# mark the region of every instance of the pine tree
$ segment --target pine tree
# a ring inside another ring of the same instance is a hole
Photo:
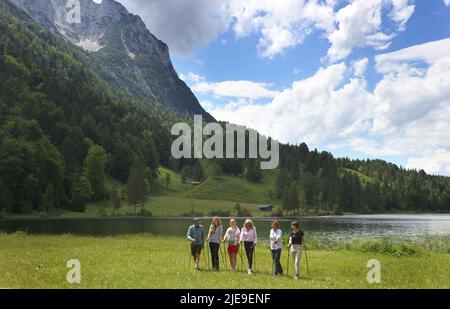
[[[47,212],[51,212],[55,207],[55,190],[53,185],[52,184],[48,184],[44,192],[43,200],[42,201],[42,205],[41,209]]]
[[[148,193],[148,186],[144,174],[144,169],[143,165],[139,160],[135,160],[132,166],[129,178],[127,184],[127,195],[129,203],[134,206],[134,214],[137,215],[137,207],[141,205],[146,201]]]
[[[112,176],[123,182],[126,182],[130,174],[130,170],[133,163],[134,154],[128,144],[124,142],[119,142],[114,145],[114,150],[112,155],[111,164],[111,176]]]
[[[85,177],[89,180],[92,189],[94,193],[93,200],[100,200],[104,198],[107,193],[105,185],[105,169],[108,158],[107,154],[102,147],[97,145],[90,146],[90,148],[87,156],[84,163],[84,173]]]
[[[247,180],[251,182],[256,182],[260,181],[262,177],[262,173],[260,167],[260,160],[258,159],[248,159],[247,162]]]
[[[202,181],[204,176],[204,173],[201,165],[199,161],[197,161],[195,165],[194,170],[193,177],[195,181]]]
[[[113,214],[115,215],[120,208],[122,207],[122,203],[120,195],[118,190],[116,189],[114,189],[111,194],[111,198],[110,198],[113,205]]]
[[[288,188],[290,184],[290,179],[289,175],[286,171],[285,169],[281,169],[276,181],[276,196],[278,199],[282,198],[284,191],[285,193],[286,188]]]
[[[190,166],[184,166],[181,171],[181,181],[184,185],[185,184],[188,178],[192,177],[192,172],[193,174],[192,167]]]
[[[289,198],[290,188],[288,187],[287,186],[283,192],[282,197],[282,210],[286,212],[289,212],[290,208],[290,202]]]
[[[166,189],[168,189],[171,181],[171,177],[169,173],[166,173],[165,177],[165,181]]]
[[[85,205],[91,198],[94,193],[91,186],[89,180],[84,176],[80,176],[74,185],[72,191],[72,197],[70,202],[71,210],[77,212],[85,212]]]
[[[222,176],[223,173],[222,168],[220,164],[216,162],[214,162],[211,166],[211,170],[212,176],[218,177]]]
[[[296,155],[294,154],[290,154],[288,160],[288,168],[291,178],[291,179],[295,181],[299,179],[300,175],[299,165],[299,161]]]
[[[289,203],[288,201],[289,207],[289,209],[295,214],[297,210],[301,209],[300,208],[300,204],[299,197],[296,185],[292,185],[289,191],[289,195],[288,197]]]
[[[0,209],[4,209],[7,212],[11,212],[13,205],[14,200],[13,199],[8,188],[7,187],[2,177],[0,177],[0,201],[1,201],[0,205]]]

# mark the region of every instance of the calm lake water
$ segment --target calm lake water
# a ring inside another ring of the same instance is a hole
[[[349,216],[309,217],[300,219],[301,227],[307,235],[317,237],[322,241],[329,242],[344,241],[357,238],[369,238],[398,239],[412,241],[421,239],[425,236],[440,235],[450,235],[450,215],[422,215],[367,215]],[[104,236],[127,234],[138,234],[147,233],[164,236],[171,236],[184,237],[188,228],[191,223],[191,219],[185,218],[107,218],[103,219],[26,219],[0,220],[0,231],[11,233],[18,231],[24,231],[31,234],[66,234]],[[260,240],[266,240],[270,229],[271,219],[267,218],[254,218]],[[283,232],[288,232],[291,219],[279,219]],[[204,218],[203,225],[209,225],[210,218]],[[242,226],[244,219],[238,219],[238,225]],[[228,219],[222,219],[224,224],[228,226]]]

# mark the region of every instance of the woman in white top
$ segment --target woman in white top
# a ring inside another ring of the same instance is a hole
[[[244,224],[244,226],[241,231],[241,241],[243,242],[247,257],[248,263],[248,275],[252,274],[252,269],[254,254],[255,247],[257,242],[257,235],[256,228],[253,223],[252,219],[247,219]]]
[[[228,255],[229,253],[231,267],[233,271],[236,271],[237,258],[236,257],[239,250],[240,236],[240,230],[237,226],[236,220],[231,218],[230,222],[230,226],[225,233],[223,241],[229,242],[228,243]]]
[[[283,273],[282,264],[281,266],[280,260],[282,248],[282,232],[280,228],[279,230],[279,222],[275,220],[272,221],[272,222],[269,239],[270,239],[270,246],[272,255],[272,259],[274,267],[273,271],[274,275],[282,275]]]

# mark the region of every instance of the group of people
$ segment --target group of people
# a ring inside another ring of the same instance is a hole
[[[200,257],[206,241],[209,245],[209,249],[211,254],[212,270],[219,271],[219,253],[221,244],[227,244],[227,251],[229,258],[232,271],[236,271],[237,261],[237,256],[242,247],[244,248],[248,267],[247,270],[248,274],[252,274],[253,268],[255,247],[257,243],[257,233],[255,225],[251,219],[247,219],[240,230],[235,219],[231,219],[228,227],[223,235],[223,227],[219,217],[214,217],[207,233],[202,225],[200,219],[194,219],[194,224],[190,226],[187,233],[187,237],[191,244],[191,254],[195,262],[195,270],[199,270]],[[295,273],[295,279],[300,279],[300,261],[302,249],[304,249],[304,232],[300,230],[298,221],[291,222],[291,232],[289,236],[288,249],[290,254],[292,255]],[[269,235],[273,266],[273,275],[283,275],[283,268],[281,264],[281,254],[283,247],[283,234],[277,220],[272,220],[271,229]]]

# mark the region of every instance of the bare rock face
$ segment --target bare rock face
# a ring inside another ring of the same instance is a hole
[[[213,117],[202,108],[197,99],[186,84],[179,78],[172,65],[168,46],[163,42],[157,39],[148,29],[140,17],[129,13],[125,7],[113,0],[103,0],[101,4],[95,2],[91,0],[8,0],[25,11],[35,20],[55,34],[62,36],[71,43],[84,49],[94,61],[108,69],[99,70],[99,74],[116,89],[127,92],[152,104],[159,104],[185,115],[202,115],[206,121],[214,121]]]

